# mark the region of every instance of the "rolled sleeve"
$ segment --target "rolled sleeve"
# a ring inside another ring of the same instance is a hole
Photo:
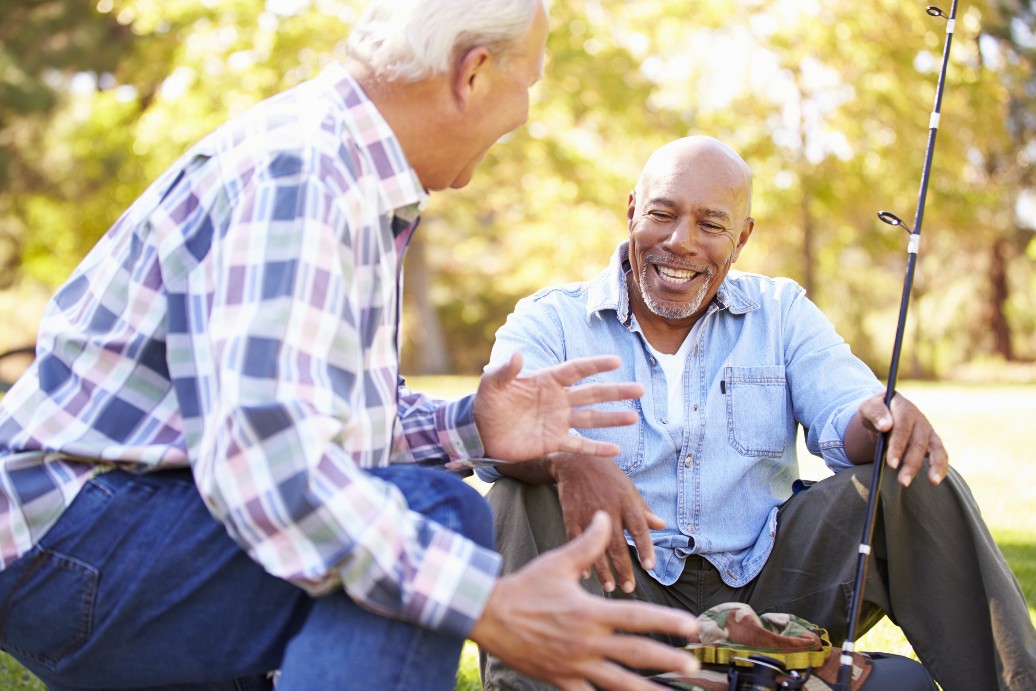
[[[484,448],[475,423],[473,411],[474,395],[468,396],[455,401],[446,401],[430,398],[425,395],[411,392],[404,384],[399,387],[400,415],[402,426],[402,438],[397,439],[393,463],[426,463],[439,464],[454,460],[483,457]]]
[[[482,614],[502,567],[502,558],[498,553],[481,547],[432,522],[428,522],[429,540],[420,568],[412,580],[414,592],[402,617],[431,629],[465,637]]]
[[[864,400],[883,387],[868,367],[852,353],[850,346],[837,333],[832,323],[805,295],[801,288],[796,287],[795,297],[789,301],[783,321],[785,325],[785,365],[796,416],[806,430],[806,444],[811,453],[822,456],[828,467],[835,472],[854,465],[845,454],[844,441],[846,430]]]

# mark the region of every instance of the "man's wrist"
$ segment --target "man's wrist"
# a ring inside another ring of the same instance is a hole
[[[511,463],[497,466],[497,470],[503,475],[516,479],[529,484],[538,485],[555,483],[556,479],[551,468],[551,462],[549,457],[541,459]]]

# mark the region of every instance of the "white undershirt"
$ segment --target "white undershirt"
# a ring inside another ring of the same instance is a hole
[[[681,425],[684,419],[686,403],[684,396],[683,377],[687,362],[687,354],[702,321],[698,319],[676,353],[672,354],[660,353],[648,343],[648,348],[662,367],[666,382],[667,388],[668,407],[667,416],[670,421]]]

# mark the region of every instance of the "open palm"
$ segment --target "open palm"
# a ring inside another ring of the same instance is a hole
[[[535,459],[557,450],[603,456],[615,456],[620,452],[616,445],[590,440],[570,433],[570,429],[627,425],[635,423],[637,419],[635,412],[602,411],[586,407],[596,403],[641,397],[644,387],[634,383],[596,383],[575,385],[584,378],[602,372],[616,369],[621,363],[615,355],[576,359],[531,373],[521,374],[521,356],[517,352],[508,363],[483,375],[474,402],[475,421],[487,455],[498,459],[516,461]]]

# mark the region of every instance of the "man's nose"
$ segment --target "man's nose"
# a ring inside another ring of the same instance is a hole
[[[698,250],[698,231],[694,223],[689,219],[679,219],[673,226],[672,231],[666,240],[666,246],[672,251],[677,254],[696,254]]]

